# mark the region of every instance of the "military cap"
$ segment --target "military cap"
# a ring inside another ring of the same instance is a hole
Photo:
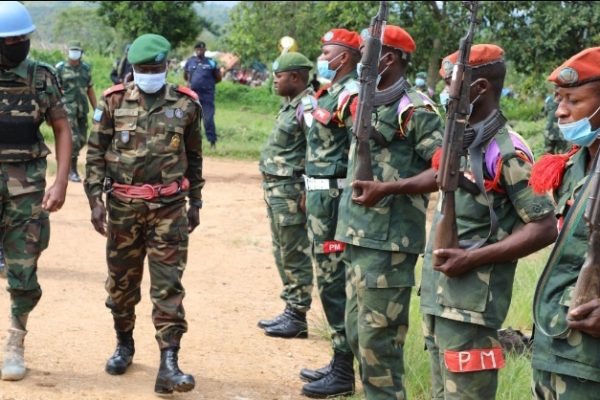
[[[474,69],[475,69],[496,63],[504,62],[504,50],[499,46],[492,44],[478,44],[472,46],[469,57],[469,65]],[[445,79],[451,76],[454,66],[458,60],[459,50],[443,58],[439,72],[441,78]]]
[[[344,29],[332,29],[325,33],[321,39],[322,45],[340,45],[355,50],[359,51],[361,42],[361,39],[359,34],[355,32]]]
[[[162,36],[155,34],[144,34],[135,39],[130,48],[127,54],[127,58],[130,64],[157,64],[165,62],[171,46],[168,40]]]
[[[600,47],[594,47],[583,50],[570,58],[552,72],[547,79],[552,82],[561,87],[576,87],[595,80],[600,80]]]
[[[313,63],[306,57],[302,54],[297,52],[288,52],[278,57],[274,62],[272,68],[274,73],[304,69],[310,69],[313,67]]]
[[[401,28],[397,26],[391,25],[386,25],[384,31],[382,44],[388,47],[400,50],[405,53],[409,54],[414,52],[416,48],[416,45],[413,39],[408,32]]]
[[[416,74],[416,77],[419,78],[426,79],[427,77],[427,73],[421,71]]]
[[[196,43],[194,47],[195,49],[198,48],[206,48],[206,46],[205,42],[201,41],[200,41]]]
[[[72,41],[68,43],[68,50],[82,50],[81,43],[78,41]]]

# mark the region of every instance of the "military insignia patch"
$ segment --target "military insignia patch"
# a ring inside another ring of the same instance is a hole
[[[130,139],[130,135],[129,131],[121,131],[120,134],[120,139],[122,143],[126,144],[128,143]]]
[[[103,114],[103,110],[97,108],[94,110],[93,119],[94,121],[99,122],[101,119]]]
[[[174,149],[178,149],[181,141],[179,135],[174,135],[171,140],[170,145],[171,148]]]
[[[326,33],[323,37],[323,38],[325,41],[329,41],[333,38],[334,34],[332,31],[330,31]]]
[[[155,62],[161,62],[165,57],[165,53],[163,52],[160,53],[159,52],[155,58]]]
[[[279,62],[277,61],[276,60],[273,64],[272,68],[273,70],[277,70],[279,66]]]
[[[172,119],[174,116],[174,110],[170,108],[165,111],[165,117],[169,119]]]
[[[180,119],[183,118],[184,113],[183,113],[182,109],[178,108],[177,107],[174,111],[175,116]]]
[[[360,36],[364,39],[368,39],[369,35],[369,33],[368,28],[364,28],[361,32]]]
[[[570,67],[565,67],[558,73],[558,77],[557,78],[562,84],[566,84],[567,85],[576,83],[579,79],[578,74],[576,70]]]

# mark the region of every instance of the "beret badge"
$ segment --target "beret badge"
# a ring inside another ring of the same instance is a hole
[[[568,85],[573,84],[577,82],[579,78],[578,74],[576,70],[570,67],[565,67],[558,73],[557,80],[561,82],[560,83],[564,85]]]
[[[334,33],[331,31],[330,31],[326,33],[323,38],[326,41],[331,41],[329,40],[333,39]]]
[[[442,64],[442,66],[447,76],[451,74],[454,67],[454,64],[449,60],[444,60]]]

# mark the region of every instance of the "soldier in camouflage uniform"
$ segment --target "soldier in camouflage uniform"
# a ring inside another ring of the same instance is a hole
[[[271,320],[262,320],[257,324],[270,336],[307,338],[306,312],[310,309],[312,299],[313,273],[306,227],[306,216],[301,206],[304,189],[303,175],[306,155],[306,132],[311,121],[311,112],[316,101],[308,84],[309,71],[313,63],[300,53],[290,52],[280,56],[273,64],[274,86],[277,94],[285,98],[276,120],[276,124],[262,151],[259,167],[263,177],[264,196],[270,221],[273,252],[278,271],[284,287],[280,296],[286,304],[285,312]]]
[[[517,260],[550,244],[556,237],[556,222],[550,197],[534,195],[528,184],[533,156],[524,140],[509,128],[499,109],[499,102],[506,70],[501,47],[489,44],[472,46],[469,63],[473,67],[469,100],[472,106],[465,135],[464,145],[467,157],[461,169],[465,177],[473,186],[462,184],[456,191],[456,221],[461,249],[432,249],[441,202],[438,205],[425,255],[420,293],[426,347],[430,355],[432,383],[432,398],[450,400],[467,399],[495,399],[499,367],[504,367],[504,358],[497,333],[508,312]],[[443,60],[440,74],[449,86],[453,68],[459,54],[455,52]],[[440,265],[433,265],[432,253],[445,261]],[[494,218],[498,219],[496,228],[490,222]]]
[[[586,256],[590,232],[583,215],[593,189],[589,181],[598,161],[600,117],[600,47],[586,49],[572,57],[555,70],[548,79],[557,85],[557,95],[558,107],[556,113],[564,138],[578,145],[567,155],[544,156],[534,167],[530,183],[539,192],[552,191],[556,202],[555,212],[560,218],[562,229],[538,283],[534,300],[534,317],[536,325],[532,362],[533,368],[533,381],[532,390],[535,400],[596,400],[600,399],[600,311],[600,299],[593,300],[568,312],[572,291]],[[583,129],[571,129],[579,125]]]
[[[63,100],[71,128],[73,146],[71,160],[71,166],[69,176],[69,180],[75,182],[80,182],[81,180],[77,171],[77,160],[81,149],[84,145],[87,138],[88,122],[88,98],[92,108],[96,109],[96,98],[93,87],[91,70],[91,66],[81,60],[83,51],[79,42],[71,42],[68,47],[68,58],[67,62],[62,61],[56,65],[57,76],[63,92]]]
[[[111,309],[118,341],[116,351],[106,364],[106,371],[111,374],[123,374],[131,363],[134,352],[133,331],[135,323],[135,306],[141,299],[140,287],[145,259],[147,254],[151,281],[152,317],[161,354],[161,360],[155,387],[157,393],[185,392],[193,389],[195,382],[193,376],[182,373],[178,366],[178,354],[181,337],[188,330],[182,301],[185,293],[181,280],[187,262],[188,236],[199,224],[199,210],[202,205],[201,192],[204,182],[202,175],[202,152],[200,128],[201,108],[194,93],[182,86],[177,87],[166,83],[167,55],[171,45],[163,36],[146,33],[135,40],[128,53],[129,62],[134,65],[134,82],[117,85],[105,91],[99,106],[94,113],[94,123],[88,146],[85,187],[92,213],[92,222],[96,231],[107,236],[107,259],[109,274],[106,284],[108,295],[106,306]],[[103,191],[108,193],[106,208],[102,199]],[[186,213],[185,196],[189,197],[189,207]],[[105,228],[108,210],[108,229]]]
[[[565,141],[558,127],[557,120],[555,113],[558,106],[554,99],[554,95],[549,95],[544,102],[544,113],[547,119],[546,128],[544,131],[544,142],[545,146],[544,149],[545,153],[554,154],[561,153],[567,151],[569,147],[569,143]]]
[[[397,26],[387,25],[384,31],[381,55],[379,63],[379,81],[372,118],[375,131],[370,142],[371,160],[375,182],[403,182],[403,189],[374,203],[364,204],[361,198],[352,199],[352,189],[342,193],[336,239],[346,243],[344,258],[347,276],[346,333],[351,346],[361,365],[361,378],[367,399],[405,399],[403,350],[409,319],[409,306],[416,262],[425,245],[425,220],[429,193],[436,188],[430,161],[442,142],[442,122],[433,102],[424,94],[409,85],[405,78],[407,66],[416,46],[411,36],[403,29]],[[352,180],[357,164],[357,140],[353,136],[347,180]],[[421,188],[423,181],[432,183]]]
[[[66,114],[60,99],[60,90],[52,68],[44,64],[26,59],[30,45],[29,36],[35,29],[28,11],[19,1],[0,2],[0,168],[2,176],[0,180],[0,224],[5,233],[3,237],[7,268],[8,290],[11,300],[11,326],[8,331],[7,342],[4,352],[2,371],[2,380],[20,380],[25,376],[26,370],[24,362],[24,340],[29,312],[34,308],[40,299],[42,292],[37,279],[37,263],[41,253],[48,245],[50,231],[48,213],[59,210],[63,205],[66,193],[69,156],[71,149],[71,134]],[[57,173],[55,183],[46,190],[46,156],[50,153],[38,128],[45,121],[52,127],[56,142]]]
[[[343,243],[334,240],[340,196],[345,186],[351,130],[350,103],[358,93],[356,65],[360,58],[360,37],[357,33],[342,29],[331,29],[322,38],[322,53],[318,59],[318,72],[321,77],[330,80],[331,84],[320,89],[316,95],[318,103],[312,114],[314,119],[307,137],[306,180],[306,201],[307,221],[312,261],[315,266],[319,293],[332,337],[334,356],[329,365],[316,369],[302,369],[300,373],[301,379],[310,382],[303,387],[303,394],[313,397],[331,396],[354,392],[353,354],[346,339],[344,321],[345,297],[345,269],[341,258]]]

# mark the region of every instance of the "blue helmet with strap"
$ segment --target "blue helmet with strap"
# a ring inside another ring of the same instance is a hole
[[[21,2],[15,1],[2,1],[0,4],[0,38],[19,36],[29,34],[35,30],[35,26],[27,9]]]

